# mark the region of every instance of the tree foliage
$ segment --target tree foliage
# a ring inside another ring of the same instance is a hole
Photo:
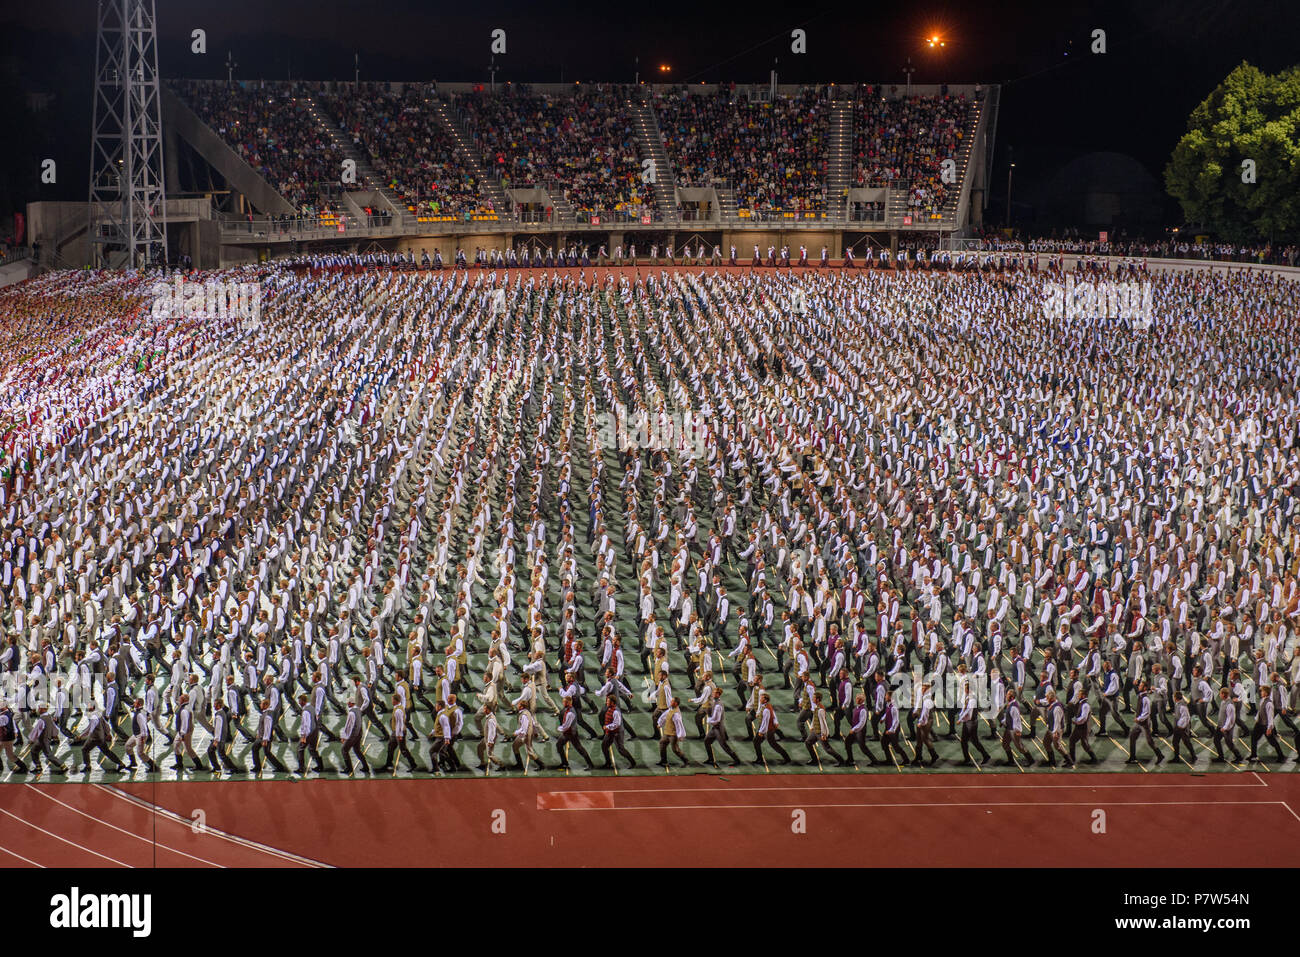
[[[1188,221],[1200,223],[1233,242],[1292,241],[1300,237],[1300,68],[1292,68],[1272,76],[1243,61],[1191,114],[1187,132],[1176,146],[1164,173],[1168,193],[1179,201]],[[1254,160],[1255,183],[1243,182],[1243,161]]]

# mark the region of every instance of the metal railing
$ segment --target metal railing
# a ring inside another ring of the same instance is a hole
[[[6,246],[0,253],[0,267],[4,266],[27,259],[33,258],[34,253],[31,247],[27,246]]]
[[[678,208],[677,220],[683,223],[692,224],[700,223],[712,225],[716,225],[722,222],[721,211],[716,205],[706,210],[702,210],[697,206],[681,204]]]
[[[865,223],[879,225],[883,225],[886,220],[884,205],[879,203],[873,204],[850,203],[847,220],[851,223]]]
[[[796,230],[835,229],[868,227],[906,232],[951,232],[955,226],[953,217],[909,222],[894,219],[877,210],[874,214],[861,213],[845,218],[814,211],[762,211],[757,215],[725,216],[717,209],[705,214],[683,209],[681,217],[670,217],[657,210],[635,216],[615,211],[579,214],[574,222],[560,222],[553,214],[548,220],[544,211],[513,210],[491,219],[438,218],[424,222],[407,223],[353,222],[349,217],[330,221],[306,217],[284,222],[262,218],[225,220],[220,223],[221,241],[237,244],[246,243],[375,238],[442,234],[446,235],[517,231],[521,228],[557,232],[592,229],[651,230],[674,226],[742,229],[756,227]]]
[[[577,226],[632,225],[647,225],[670,222],[671,218],[656,208],[639,207],[628,210],[589,210],[575,209]]]
[[[413,235],[514,231],[522,227],[553,231],[578,230],[599,228],[652,229],[693,224],[715,228],[777,227],[792,230],[857,228],[868,227],[906,232],[954,232],[957,217],[950,213],[935,214],[895,209],[850,209],[848,216],[835,216],[829,210],[787,209],[738,210],[733,216],[716,207],[704,212],[684,205],[673,216],[660,209],[620,210],[575,210],[575,220],[563,222],[553,208],[548,218],[545,209],[524,209],[521,204],[505,211],[483,211],[436,216],[416,212],[418,222],[409,224],[376,216],[357,222],[351,214],[321,217],[230,219],[220,222],[222,241],[231,243],[301,241],[390,237]]]
[[[824,225],[839,220],[833,218],[827,209],[818,209],[748,208],[741,206],[738,210],[735,222],[742,224],[755,222],[767,224],[802,223],[813,222]]]

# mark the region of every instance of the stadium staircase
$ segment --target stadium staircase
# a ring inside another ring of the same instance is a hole
[[[907,202],[910,190],[909,181],[898,180],[890,183],[886,189],[885,224],[891,228],[899,228],[904,226],[904,217],[909,214],[909,208]]]
[[[544,187],[549,197],[554,213],[554,221],[561,224],[577,224],[576,210],[564,196],[562,187],[558,184],[553,182],[547,182]]]
[[[488,176],[470,141],[444,100],[437,98],[432,105],[436,116],[455,141],[465,164],[477,178],[483,198],[491,202],[494,209],[504,216],[510,209],[510,202],[499,180]]]
[[[846,218],[848,190],[851,181],[853,162],[853,98],[833,99],[830,121],[831,131],[828,154],[827,192],[828,200],[828,215],[834,218]]]
[[[85,264],[72,263],[65,255],[65,250],[76,240],[89,231],[90,227],[90,221],[78,223],[72,223],[52,241],[47,243],[41,248],[38,265],[52,269],[61,268],[77,268]]]
[[[942,217],[962,227],[970,216],[962,217],[961,213],[969,203],[973,173],[972,155],[979,139],[978,134],[983,111],[983,103],[973,102],[969,105],[964,124],[962,143],[955,157],[956,163],[956,177],[955,184],[958,188],[948,190],[941,212]]]
[[[675,182],[675,172],[665,146],[655,113],[642,88],[638,87],[629,103],[643,156],[653,159],[655,172],[654,192],[656,205],[661,216],[668,221],[678,221]]]
[[[313,94],[307,93],[305,97],[309,112],[320,128],[324,130],[345,158],[354,161],[358,185],[379,195],[389,205],[390,210],[403,227],[412,227],[416,225],[415,216],[406,208],[406,204],[396,192],[388,187],[371,165],[368,159],[338,122],[323,107]],[[347,215],[349,229],[355,225],[355,216]]]
[[[727,186],[716,186],[715,190],[718,197],[719,209],[723,223],[735,223],[739,218],[738,205],[733,187]]]

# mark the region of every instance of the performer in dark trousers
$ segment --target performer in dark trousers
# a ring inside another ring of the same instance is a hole
[[[356,697],[357,705],[363,717],[371,721],[371,726],[386,743],[389,739],[389,734],[376,710],[376,705],[371,688],[359,677],[354,679],[356,687]]]
[[[411,771],[419,771],[420,767],[412,755],[406,743],[407,731],[406,710],[398,697],[394,703],[391,717],[392,723],[391,735],[388,740],[388,750],[384,764],[376,769],[377,773],[390,772],[394,770],[394,758],[399,753],[405,758]]]
[[[1229,689],[1224,687],[1219,690],[1220,703],[1218,721],[1213,733],[1213,741],[1216,753],[1212,761],[1222,763],[1226,761],[1223,752],[1225,741],[1235,761],[1240,762],[1244,759],[1235,745],[1237,726],[1237,704],[1231,699]]]
[[[978,750],[981,756],[980,764],[987,764],[992,758],[983,746],[978,733],[978,710],[977,697],[974,690],[968,687],[965,702],[958,718],[960,729],[960,741],[964,763],[973,763],[969,750],[972,745]]]
[[[55,751],[58,740],[58,732],[53,717],[47,714],[48,706],[43,704],[37,707],[37,718],[31,729],[30,738],[30,749],[32,761],[31,773],[40,774],[42,770],[41,755],[45,756],[55,773],[62,774],[69,773],[63,763],[58,760]]]
[[[723,691],[719,688],[715,688],[712,695],[712,705],[705,719],[707,729],[704,739],[706,754],[710,764],[717,768],[717,763],[713,750],[714,741],[719,744],[731,760],[732,766],[742,764],[741,760],[730,746],[724,720],[725,713],[722,697]]]
[[[578,716],[573,706],[572,698],[567,696],[562,699],[563,709],[556,742],[556,750],[559,757],[560,767],[565,769],[569,768],[566,750],[566,746],[574,748],[583,758],[586,763],[588,771],[594,769],[594,764],[578,736],[577,729]]]
[[[1258,761],[1257,751],[1258,743],[1261,738],[1266,739],[1275,751],[1277,762],[1285,760],[1279,743],[1275,725],[1276,710],[1269,685],[1261,685],[1259,689],[1260,705],[1255,724],[1252,729],[1250,753],[1248,759],[1252,763]]]
[[[1163,753],[1156,743],[1151,728],[1153,710],[1149,684],[1144,680],[1139,680],[1137,684],[1139,699],[1137,711],[1129,737],[1129,757],[1125,763],[1138,763],[1137,748],[1139,737],[1144,734],[1147,742],[1154,753],[1156,764],[1162,763],[1164,759]]]
[[[885,709],[881,720],[882,724],[881,739],[882,750],[885,762],[890,763],[896,761],[901,765],[905,765],[909,763],[900,743],[900,719],[899,710],[893,699],[892,690],[885,693]],[[896,751],[898,755],[897,760],[892,753]]]
[[[18,731],[15,717],[9,706],[8,701],[0,699],[0,752],[7,757],[14,770],[24,774],[29,772],[24,762],[15,755],[15,744],[18,740]],[[0,762],[0,771],[5,766]]]
[[[371,769],[361,748],[363,718],[361,709],[357,704],[355,698],[350,698],[348,702],[347,715],[341,736],[342,748],[342,757],[344,772],[350,776],[354,774],[351,756],[355,754],[362,771],[367,774],[371,774]]]
[[[208,762],[213,772],[217,772],[219,763],[231,774],[245,773],[243,769],[236,767],[229,756],[229,752],[233,738],[229,708],[224,701],[220,701],[214,711],[213,724],[213,733],[207,754]]]
[[[1172,738],[1173,756],[1175,761],[1180,760],[1180,746],[1185,745],[1190,757],[1194,755],[1190,728],[1191,724],[1191,711],[1185,699],[1181,690],[1175,690],[1173,697],[1173,705],[1174,717]]]
[[[119,772],[125,769],[124,763],[111,749],[111,734],[103,717],[97,710],[96,705],[92,703],[87,706],[88,714],[88,726],[81,739],[83,763],[82,773],[89,773],[92,752],[97,750],[111,760],[115,766],[110,770]]]
[[[1055,755],[1059,753],[1065,762],[1070,760],[1062,740],[1067,723],[1064,705],[1058,700],[1054,689],[1048,689],[1045,700],[1045,722],[1046,728],[1044,738],[1049,766],[1056,767]]]
[[[934,737],[933,729],[935,706],[930,692],[932,687],[927,682],[922,689],[923,694],[920,711],[915,723],[917,741],[916,746],[916,763],[920,766],[926,766],[926,762],[923,757],[923,751],[928,751],[930,758],[930,763],[938,763],[939,757],[933,745]]]
[[[841,766],[846,763],[844,758],[839,755],[830,744],[831,732],[831,725],[829,717],[822,701],[821,691],[814,692],[812,713],[804,743],[810,755],[809,765],[820,765],[816,749],[821,748]]]
[[[762,754],[762,745],[766,740],[778,754],[782,757],[785,764],[792,764],[792,759],[779,742],[780,733],[778,720],[773,707],[770,702],[770,694],[764,693],[761,697],[758,712],[758,722],[755,727],[754,735],[755,753],[754,763],[765,763]]]
[[[309,753],[314,763],[312,770],[316,773],[324,773],[325,769],[318,748],[320,735],[316,714],[309,704],[309,696],[301,693],[298,698],[301,719],[298,736],[297,759],[298,765],[296,773],[306,774],[306,757]]]
[[[1099,761],[1089,745],[1089,722],[1091,718],[1091,709],[1086,697],[1086,692],[1080,687],[1076,698],[1069,743],[1069,756],[1072,764],[1076,763],[1076,745],[1081,745],[1089,756],[1089,763],[1095,764]]]
[[[605,757],[604,769],[614,769],[612,751],[615,747],[627,761],[629,769],[637,767],[637,763],[625,747],[622,715],[615,696],[611,695],[606,698],[606,708],[603,719],[602,726],[604,732],[602,740],[602,751]]]
[[[1130,729],[1120,716],[1118,706],[1121,684],[1119,674],[1112,667],[1110,661],[1106,660],[1102,662],[1103,672],[1101,678],[1100,705],[1099,721],[1100,721],[1099,735],[1105,736],[1108,717],[1113,716],[1115,722],[1119,725],[1121,734],[1128,734]]]
[[[270,699],[263,699],[259,715],[257,737],[253,744],[252,755],[253,772],[260,777],[262,770],[262,757],[264,753],[268,764],[280,773],[288,773],[288,769],[271,750],[274,736],[275,719]]]
[[[1012,747],[1022,755],[1026,764],[1033,765],[1032,757],[1025,748],[1022,742],[1023,729],[1019,702],[1013,689],[1007,689],[1005,704],[1002,714],[1003,729],[1000,741],[1006,756],[1006,764],[1011,765],[1016,763],[1012,751]]]
[[[845,765],[854,764],[853,757],[853,749],[855,742],[864,756],[872,766],[880,763],[871,751],[867,744],[867,727],[870,717],[870,711],[867,706],[865,693],[859,692],[856,696],[851,718],[852,723],[845,740],[846,750]]]

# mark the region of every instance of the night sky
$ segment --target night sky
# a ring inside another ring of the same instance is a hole
[[[1015,152],[1017,197],[1079,155],[1101,150],[1130,154],[1161,182],[1163,167],[1194,106],[1243,59],[1273,73],[1300,60],[1300,4],[1292,0],[1151,0],[1147,2],[863,3],[720,4],[658,0],[642,3],[501,2],[448,4],[426,0],[387,0],[375,4],[334,0],[157,0],[162,77],[225,77],[226,51],[233,51],[238,79],[351,79],[357,52],[363,80],[486,80],[491,29],[507,30],[508,52],[498,59],[498,81],[632,81],[639,56],[642,79],[660,79],[659,63],[671,64],[674,81],[765,82],[775,59],[781,82],[905,82],[903,68],[910,55],[917,83],[979,82],[1004,84],[991,205],[1001,208],[1009,150]],[[8,233],[8,214],[32,199],[86,199],[96,6],[93,0],[11,4],[0,16],[0,125],[5,141],[0,176],[0,237]],[[40,159],[56,158],[60,180],[52,186],[38,183]],[[52,105],[36,116],[27,111],[27,93],[53,93]],[[190,31],[205,28],[209,50],[204,57],[190,53]],[[807,30],[807,54],[790,53],[790,30]],[[1107,53],[1090,54],[1091,32],[1106,30]],[[932,33],[944,37],[947,46],[935,52],[924,41]]]

